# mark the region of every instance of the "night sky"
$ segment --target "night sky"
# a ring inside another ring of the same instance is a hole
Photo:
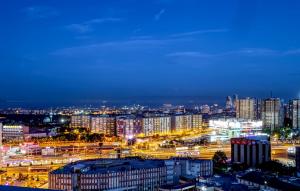
[[[272,90],[273,95],[286,99],[298,97],[300,89],[300,1],[278,0],[223,0],[177,0],[118,0],[42,0],[31,1],[27,0],[0,0],[0,78],[0,99],[10,102],[41,102],[48,103],[108,99],[112,98],[121,100],[126,98],[147,97],[189,96],[208,99],[219,97],[223,99],[227,95],[238,94],[244,96],[267,97]]]

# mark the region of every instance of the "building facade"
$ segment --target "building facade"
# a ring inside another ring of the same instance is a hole
[[[137,118],[134,116],[118,116],[116,119],[116,135],[120,137],[122,137],[126,139],[131,139],[142,133],[142,120],[141,118]]]
[[[251,98],[246,98],[244,99],[238,99],[236,102],[236,117],[239,119],[247,119],[252,120],[256,119],[255,112],[255,99]]]
[[[195,129],[201,129],[202,127],[202,115],[200,114],[193,114],[192,117],[192,128]]]
[[[192,115],[190,114],[185,114],[183,115],[176,115],[172,116],[171,121],[171,127],[172,131],[180,131],[191,130],[192,128]]]
[[[292,121],[292,127],[296,129],[300,128],[300,99],[294,99],[289,102],[289,117]]]
[[[1,132],[0,132],[2,140],[11,141],[23,141],[24,139],[25,134],[28,134],[29,132],[29,127],[24,125],[2,125]],[[0,126],[1,128],[1,124]]]
[[[91,119],[91,132],[94,133],[102,133],[107,135],[114,136],[116,135],[116,119],[107,115],[102,115],[100,116],[92,116]]]
[[[249,166],[254,167],[264,162],[270,161],[271,159],[271,149],[270,138],[267,136],[254,136],[252,137],[232,138],[231,141],[231,162],[234,163],[238,163],[245,164]]]
[[[281,102],[279,98],[271,98],[263,100],[262,107],[262,115],[263,127],[270,130],[272,132],[273,130],[281,127],[283,123],[282,113]]]
[[[156,134],[166,134],[171,132],[171,117],[169,116],[156,116],[152,117],[146,117],[142,119],[142,130],[144,135],[147,136],[153,135]]]
[[[132,191],[149,190],[149,191],[158,190],[162,185],[179,184],[179,178],[183,176],[190,176],[197,178],[204,176],[212,176],[212,160],[180,159],[159,160],[159,159],[146,160],[138,158],[124,158],[122,159],[97,159],[81,161],[69,164],[59,169],[53,171],[49,173],[49,188],[69,191],[78,190],[123,190]]]
[[[74,115],[72,116],[71,117],[70,127],[72,128],[83,128],[90,129],[91,123],[91,117],[88,115]]]

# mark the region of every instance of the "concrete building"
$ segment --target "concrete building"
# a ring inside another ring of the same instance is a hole
[[[249,136],[251,137],[233,138],[231,140],[231,162],[234,163],[240,163],[245,164],[249,166],[254,167],[264,162],[266,162],[271,160],[271,147],[270,138],[267,136]]]
[[[112,136],[116,135],[116,121],[115,117],[111,117],[108,115],[102,115],[98,116],[92,116],[91,119],[91,132],[94,133],[101,133]]]
[[[152,117],[146,117],[142,119],[142,130],[144,135],[147,136],[157,134],[166,134],[170,132],[171,132],[171,117],[169,116],[156,116]]]
[[[292,127],[296,129],[300,128],[300,99],[294,99],[289,102],[289,117],[292,121]]]
[[[236,117],[239,119],[247,119],[252,120],[256,119],[255,112],[255,99],[251,98],[246,98],[244,99],[238,99],[236,102]]]
[[[124,190],[129,191],[150,190],[157,190],[164,185],[173,185],[179,184],[179,178],[183,176],[190,176],[197,178],[208,175],[212,176],[212,160],[171,159],[169,160],[146,160],[138,158],[126,158],[124,159],[95,159],[75,162],[53,171],[49,173],[49,188],[54,189],[59,189],[68,191],[79,190]]]
[[[142,119],[140,118],[136,118],[135,116],[131,116],[118,116],[116,119],[116,135],[120,137],[122,137],[126,139],[131,139],[135,137],[139,134],[142,133]]]
[[[88,115],[73,115],[72,117],[71,115],[71,120],[70,127],[73,128],[83,128],[90,129],[91,123],[91,117]]]
[[[192,129],[198,129],[202,128],[202,115],[200,114],[193,114],[192,117]]]
[[[191,130],[192,128],[192,115],[190,114],[185,114],[183,115],[176,115],[172,116],[171,121],[171,127],[172,131],[178,131]]]
[[[24,125],[12,125],[6,124],[8,125],[0,125],[0,127],[2,126],[1,130],[0,128],[0,133],[2,136],[1,135],[2,140],[11,141],[23,141],[24,139],[24,135],[29,133],[29,127]]]
[[[283,123],[283,115],[281,106],[281,102],[279,98],[271,98],[263,100],[262,107],[262,115],[263,127],[270,130],[272,132],[273,130],[281,127]]]

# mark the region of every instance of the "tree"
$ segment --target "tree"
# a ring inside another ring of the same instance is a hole
[[[214,171],[217,172],[224,172],[227,168],[227,159],[228,159],[225,152],[221,151],[216,151],[213,157]]]

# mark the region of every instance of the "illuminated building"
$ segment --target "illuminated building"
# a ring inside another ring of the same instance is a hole
[[[262,115],[263,127],[269,129],[270,131],[274,131],[273,130],[281,127],[283,123],[282,114],[281,103],[279,98],[268,98],[270,99],[265,99],[262,104]]]
[[[213,131],[215,133],[211,135],[211,142],[228,140],[231,138],[243,136],[254,135],[260,134],[262,131],[262,121],[250,120],[237,119],[233,118],[226,119],[224,118],[220,118],[222,119],[209,120],[209,129],[210,127]]]
[[[264,162],[270,161],[271,159],[271,149],[270,138],[267,136],[253,136],[249,137],[237,138],[232,138],[231,141],[231,162],[234,163],[239,163],[246,164],[250,166],[254,167]]]
[[[233,108],[233,104],[232,99],[230,96],[227,96],[226,101],[226,107],[225,105],[226,110],[231,110]]]
[[[161,186],[168,185],[174,185],[179,184],[179,180],[181,177],[198,178],[205,176],[212,176],[212,172],[213,168],[212,164],[212,160],[204,160],[185,158],[172,158],[168,160],[131,158],[126,158],[122,159],[95,159],[75,162],[53,171],[49,173],[49,189],[57,189],[69,191],[76,190],[133,190],[131,191],[140,190],[158,190]]]
[[[88,160],[70,164],[65,166],[61,169],[52,171],[49,175],[49,188],[54,189],[58,189],[70,191],[75,190],[156,190],[158,187],[167,183],[167,167],[163,160],[150,160],[128,159],[98,159],[96,160]]]
[[[142,119],[143,133],[146,137],[147,136],[155,134],[166,134],[170,132],[171,132],[171,117],[167,116],[156,116],[152,117],[146,117]]]
[[[289,102],[289,116],[292,121],[292,127],[294,128],[298,128],[296,129],[300,128],[300,99],[294,99]]]
[[[0,134],[2,134],[2,140],[8,140],[23,141],[24,139],[24,135],[29,133],[29,128],[28,126],[20,125],[2,125],[1,132]]]
[[[91,117],[88,115],[73,115],[71,116],[71,120],[70,127],[73,128],[83,128],[90,129]]]
[[[208,105],[205,105],[201,106],[201,113],[205,114],[209,114],[210,112],[210,107]]]
[[[202,128],[202,115],[200,114],[193,114],[192,117],[192,128],[194,129],[198,129]]]
[[[142,133],[142,120],[139,118],[134,117],[136,116],[118,116],[116,119],[116,135],[120,137],[122,137],[126,139],[130,139],[141,133]]]
[[[102,115],[98,116],[92,116],[91,119],[91,132],[94,133],[101,133],[113,136],[115,133],[116,121],[114,117],[111,117],[107,115]]]
[[[252,120],[256,119],[255,114],[255,99],[251,98],[246,98],[244,99],[238,99],[236,102],[236,117],[240,119],[247,119]]]
[[[176,115],[172,116],[171,121],[171,127],[172,131],[178,131],[191,130],[192,128],[192,115],[190,114],[186,114],[184,115]]]

